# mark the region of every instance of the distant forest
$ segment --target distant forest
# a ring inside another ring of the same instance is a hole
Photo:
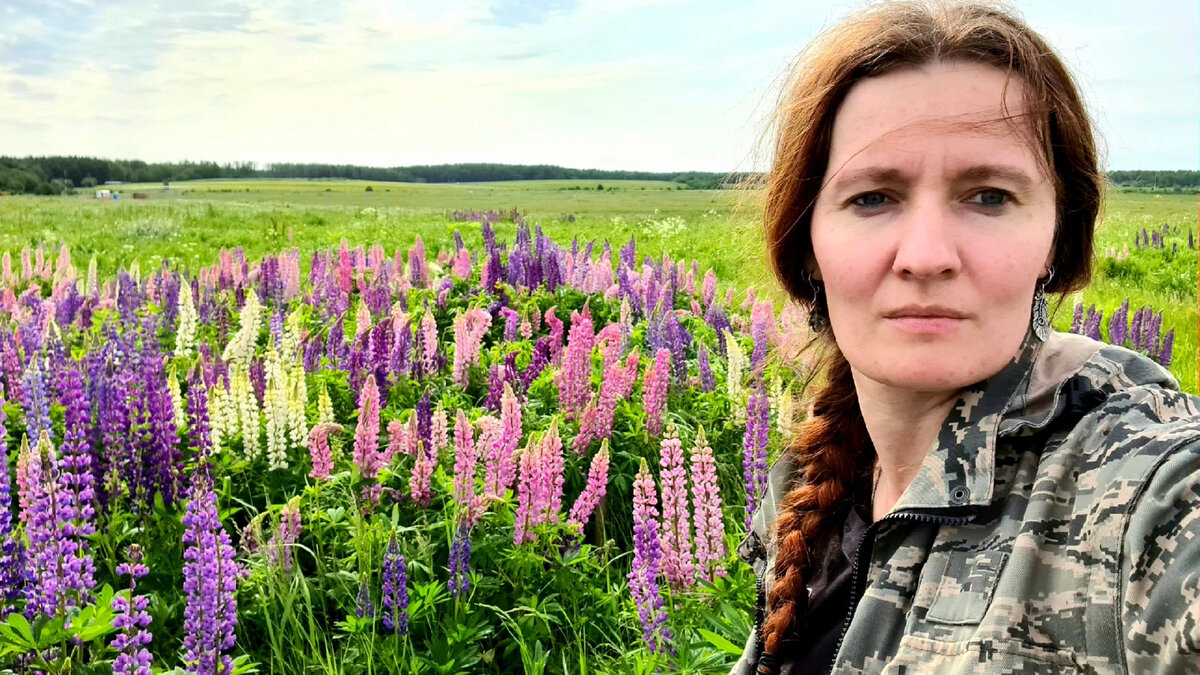
[[[665,173],[567,168],[549,165],[470,164],[423,165],[402,167],[371,167],[348,165],[279,163],[259,168],[253,163],[220,164],[212,162],[149,163],[136,160],[115,160],[75,156],[27,157],[23,158],[0,156],[0,193],[53,195],[112,182],[163,182],[208,179],[267,178],[345,179],[423,183],[444,183],[523,180],[660,180],[680,183],[691,189],[715,189],[743,179],[749,175],[706,172],[679,172]],[[1114,186],[1178,191],[1200,188],[1200,171],[1110,171],[1107,176]]]

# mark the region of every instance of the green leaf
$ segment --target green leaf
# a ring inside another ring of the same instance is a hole
[[[705,629],[699,629],[699,633],[715,647],[729,654],[740,656],[743,652],[743,648],[739,647],[725,638],[717,634]]]

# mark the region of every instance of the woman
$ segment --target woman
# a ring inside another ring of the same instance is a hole
[[[1181,393],[1169,372],[1132,351],[1049,330],[1046,294],[1075,291],[1087,285],[1102,181],[1087,115],[1067,70],[1042,39],[1005,11],[984,5],[895,2],[875,7],[826,32],[803,56],[782,105],[765,215],[772,265],[790,295],[805,305],[825,355],[822,385],[794,444],[772,468],[768,494],[740,551],[760,577],[756,624],[735,673],[1108,672],[1200,672],[1200,399]]]

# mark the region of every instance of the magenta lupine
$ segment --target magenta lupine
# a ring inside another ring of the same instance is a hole
[[[550,348],[549,359],[552,364],[559,365],[562,352],[564,328],[564,323],[556,316],[556,307],[551,307],[545,311],[544,316],[549,328]]]
[[[666,624],[667,616],[658,583],[662,554],[658,533],[657,489],[646,462],[643,457],[634,482],[633,509],[634,556],[627,578],[644,632],[644,639],[651,653],[660,652],[673,637]]]
[[[518,546],[524,543],[535,541],[535,536],[532,531],[532,512],[535,507],[536,491],[535,465],[540,459],[538,449],[538,444],[531,440],[525,449],[521,452],[519,462],[520,469],[517,490],[517,506],[514,522],[514,545]]]
[[[309,451],[312,463],[312,469],[309,475],[314,478],[325,479],[329,477],[333,467],[332,454],[328,437],[333,433],[342,431],[343,427],[336,423],[327,422],[315,425],[309,434]]]
[[[558,423],[557,418],[536,442],[531,441],[520,457],[520,477],[518,487],[518,505],[515,526],[514,544],[535,541],[533,528],[544,523],[559,523],[563,486],[563,466],[562,443],[558,433]]]
[[[591,442],[597,437],[598,407],[597,396],[593,396],[584,409],[580,419],[580,430],[573,440],[572,449],[577,456],[582,456],[590,446]]]
[[[661,435],[668,389],[670,382],[670,352],[667,348],[663,347],[657,351],[654,364],[646,371],[643,382],[643,403],[646,416],[646,430],[649,435],[656,436]]]
[[[236,593],[237,580],[241,572],[239,565],[234,561],[234,548],[218,517],[216,497],[204,471],[197,471],[192,491],[183,520],[184,528],[183,541],[185,545],[183,574],[186,605],[184,612],[184,662],[186,672],[207,675],[232,673],[233,663],[227,652],[234,647],[237,616]]]
[[[688,488],[681,441],[674,423],[669,423],[660,445],[660,463],[662,487],[662,527],[663,573],[672,588],[681,589],[693,585],[695,574],[688,503]]]
[[[721,507],[722,502],[717,481],[716,465],[712,450],[707,442],[702,425],[697,432],[690,459],[690,469],[692,485],[692,507],[695,536],[696,578],[706,580],[724,576],[725,571],[721,563],[725,556],[724,529]]]
[[[561,509],[564,481],[564,468],[563,445],[559,433],[558,422],[555,418],[547,430],[542,440],[542,448],[543,458],[541,464],[543,470],[542,497],[540,502],[543,507],[542,522],[549,522],[558,523]]]
[[[516,467],[514,456],[522,436],[522,409],[518,398],[513,391],[511,386],[506,384],[501,403],[501,433],[497,449],[497,460],[496,464],[497,480],[495,486],[498,490],[495,494],[500,497],[504,497],[504,491],[514,482],[516,475]]]
[[[484,457],[484,496],[487,500],[503,498],[505,492],[511,484],[511,479],[506,484],[502,479],[502,464],[506,462],[511,473],[516,469],[512,451],[506,453],[503,442],[504,428],[501,420],[489,415],[485,415],[479,419],[480,431],[477,446],[478,453]]]
[[[405,557],[401,554],[395,532],[390,535],[382,564],[382,602],[383,610],[381,620],[384,629],[400,636],[407,635],[409,619],[408,610],[409,599],[407,586],[408,582]]]
[[[460,509],[459,521],[473,525],[477,518],[475,512],[475,472],[478,456],[471,425],[462,410],[458,410],[454,432],[455,452],[454,475],[454,491],[453,496]]]
[[[129,575],[129,597],[117,595],[112,598],[110,607],[116,612],[112,622],[113,627],[121,631],[113,640],[111,647],[119,653],[113,664],[113,675],[151,675],[152,655],[145,647],[152,641],[152,634],[147,630],[153,620],[147,611],[149,597],[136,594],[137,580],[148,573],[148,569],[142,562],[143,556],[140,546],[133,544],[129,548],[129,561],[119,564],[116,569],[117,576]]]
[[[573,312],[571,316],[571,326],[561,372],[559,386],[559,408],[569,416],[575,416],[582,412],[590,396],[591,378],[591,354],[594,342],[593,323],[586,306],[584,312]]]
[[[574,530],[577,536],[582,537],[583,530],[594,511],[606,494],[610,461],[610,455],[608,439],[603,439],[600,449],[591,461],[586,486],[573,505],[567,520],[568,526]]]

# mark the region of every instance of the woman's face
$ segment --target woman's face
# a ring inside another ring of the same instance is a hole
[[[1022,85],[1000,70],[990,66],[954,61],[898,71],[857,83],[850,89],[834,120],[829,163],[810,223],[817,278],[824,282],[831,326],[838,346],[856,373],[884,385],[917,391],[945,391],[967,386],[995,374],[1015,355],[1029,326],[1035,285],[1051,263],[1056,214],[1054,187],[1041,169],[1026,137],[1003,118],[1023,112]]]

